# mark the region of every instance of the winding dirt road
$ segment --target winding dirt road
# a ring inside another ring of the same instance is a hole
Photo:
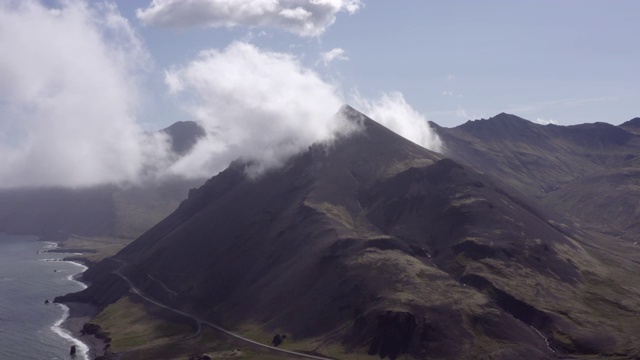
[[[133,282],[120,272],[120,271],[126,264],[124,260],[113,258],[108,258],[114,261],[119,262],[121,265],[119,269],[114,271],[113,273],[126,281],[129,286],[134,293],[146,301],[160,307],[194,320],[198,325],[198,330],[194,336],[190,337],[191,338],[198,335],[203,324],[208,326],[218,331],[234,338],[252,347],[267,350],[271,353],[278,353],[282,355],[291,355],[296,357],[305,359],[328,360],[336,360],[338,359],[313,355],[274,347],[250,339],[231,332],[218,325],[199,317],[169,306],[147,296],[138,288],[137,288]]]

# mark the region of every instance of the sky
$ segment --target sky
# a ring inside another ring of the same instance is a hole
[[[442,144],[427,125],[427,119],[448,128],[506,111],[537,123],[567,125],[600,121],[618,124],[640,115],[640,44],[640,29],[635,25],[640,3],[632,0],[604,1],[578,0],[496,1],[266,0],[0,0],[0,186],[88,186],[103,183],[133,182],[170,176],[210,177],[237,158],[251,159],[256,165],[247,172],[255,177],[316,142],[330,142],[359,129],[335,114],[345,102],[423,147],[439,152]],[[166,137],[153,131],[183,120],[198,121],[208,133],[186,157],[178,159],[170,153]]]
[[[640,30],[635,19],[640,12],[640,3],[632,0],[606,1],[577,0],[495,1],[353,1],[360,6],[352,13],[344,10],[336,13],[334,23],[324,28],[318,36],[297,36],[296,32],[273,26],[261,26],[251,22],[229,28],[208,26],[174,12],[175,23],[154,21],[149,12],[147,18],[136,16],[138,9],[149,9],[149,1],[117,1],[122,13],[140,31],[160,70],[187,61],[204,48],[223,48],[234,40],[243,39],[261,48],[290,53],[300,58],[304,65],[318,72],[327,80],[338,82],[345,93],[357,91],[368,97],[377,98],[383,93],[400,92],[411,106],[431,120],[443,126],[452,127],[473,119],[490,117],[502,112],[512,113],[530,120],[551,121],[566,125],[600,121],[618,124],[640,115],[640,92],[637,86],[640,79]],[[340,49],[331,62],[322,61],[322,53]]]

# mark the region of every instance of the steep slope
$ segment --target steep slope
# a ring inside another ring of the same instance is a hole
[[[393,359],[404,353],[419,358],[475,359],[486,355],[494,359],[547,359],[559,353],[638,355],[638,323],[626,321],[640,305],[638,289],[622,289],[610,276],[606,266],[581,245],[582,237],[545,213],[479,173],[403,139],[349,107],[342,114],[362,125],[362,131],[329,145],[315,145],[284,167],[252,180],[244,176],[244,163],[235,163],[190,194],[175,212],[115,256],[124,266],[120,271],[146,293],[166,304],[199,315],[236,331],[248,333],[287,332],[296,346],[344,359],[364,353]],[[127,290],[112,272],[116,262],[108,260],[86,273],[93,285],[81,293],[66,298],[104,304],[114,301]],[[609,298],[622,291],[622,298]]]
[[[633,131],[637,125],[635,119],[618,126],[602,123],[586,124],[571,126],[539,125],[512,115],[501,114],[488,120],[478,120],[450,129],[434,126],[444,141],[447,155],[521,191],[532,198],[542,200],[545,206],[564,214],[590,229],[603,233],[618,236],[625,234],[630,238],[640,236],[637,213],[640,213],[640,202],[633,201],[639,168],[637,160],[640,156],[640,135]]]
[[[632,242],[637,242],[640,237],[640,205],[638,199],[640,199],[640,155],[621,164],[587,175],[577,180],[567,184],[543,199],[543,202],[571,216],[575,222],[580,222],[582,227],[592,229],[602,233],[609,233],[615,236],[622,237]]]
[[[624,123],[618,126],[628,131],[633,133],[640,134],[640,117],[636,117],[636,118],[630,120]]]

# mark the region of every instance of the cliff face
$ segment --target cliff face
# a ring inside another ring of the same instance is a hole
[[[547,358],[557,353],[638,355],[638,323],[627,320],[639,306],[640,291],[614,279],[609,260],[593,249],[594,238],[515,191],[509,183],[495,181],[465,165],[410,143],[354,110],[346,107],[343,114],[362,124],[362,131],[328,146],[315,145],[283,167],[253,180],[244,176],[244,163],[237,162],[192,192],[177,210],[115,256],[125,266],[120,270],[144,292],[165,303],[202,316],[236,331],[258,325],[267,331],[279,329],[298,339],[320,339],[340,347],[341,357],[363,353],[392,358],[404,353],[417,357],[476,358],[484,354],[499,358]],[[86,300],[102,302],[123,290],[107,275],[114,267],[104,264],[88,273],[94,284],[82,294]]]

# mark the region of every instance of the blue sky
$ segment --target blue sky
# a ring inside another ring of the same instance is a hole
[[[142,24],[135,14],[136,10],[149,6],[149,1],[119,0],[117,5],[142,36],[159,69],[186,62],[204,48],[223,48],[234,40],[245,39],[262,48],[291,53],[327,79],[340,82],[345,91],[357,89],[365,96],[376,97],[382,92],[400,91],[411,106],[431,120],[445,126],[455,126],[469,119],[486,118],[504,111],[532,120],[553,121],[563,125],[601,121],[617,124],[640,115],[640,67],[640,30],[637,25],[640,4],[636,1],[591,1],[587,0],[537,1],[368,1],[354,14],[338,13],[335,23],[318,37],[303,37],[270,27],[217,27],[170,28]],[[332,62],[329,66],[317,64],[319,53],[342,47],[348,60]],[[155,91],[160,91],[161,82],[157,81]]]
[[[328,142],[357,130],[335,115],[343,103],[349,104],[404,137],[434,151],[443,151],[442,143],[428,126],[427,119],[448,128],[505,111],[535,122],[565,125],[601,121],[618,124],[640,115],[640,54],[639,1],[546,0],[524,1],[240,0],[0,0],[0,161],[0,187],[32,185],[84,186],[105,183],[139,182],[149,178],[212,176],[237,158],[252,159],[257,166],[248,173],[255,175],[279,165],[314,142]],[[181,120],[196,120],[208,134],[186,156],[177,160],[170,152],[166,136],[152,132]]]

